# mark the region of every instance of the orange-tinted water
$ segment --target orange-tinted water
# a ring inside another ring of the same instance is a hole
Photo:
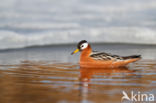
[[[42,61],[24,61],[18,64],[14,65],[0,65],[0,103],[80,103],[78,102],[87,103],[120,103],[123,95],[122,90],[130,94],[131,91],[156,94],[156,61],[152,60],[142,60],[130,65],[126,68],[103,69],[93,68],[79,68],[79,64],[69,63],[62,63]],[[125,100],[122,102],[126,103],[129,101]]]

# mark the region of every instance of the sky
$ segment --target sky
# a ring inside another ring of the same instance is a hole
[[[30,46],[35,45],[60,44],[71,43],[75,43],[83,39],[90,41],[88,42],[119,43],[126,43],[149,44],[156,44],[155,37],[156,39],[156,1],[154,0],[93,0],[1,0],[0,7],[0,49],[13,48],[18,48]]]

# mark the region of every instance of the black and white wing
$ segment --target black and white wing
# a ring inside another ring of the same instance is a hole
[[[108,53],[102,52],[95,52],[95,51],[91,53],[90,56],[92,58],[96,60],[106,60],[104,61],[112,60],[116,61],[120,60],[124,60],[124,58],[120,56],[116,55],[112,55]]]
[[[107,60],[119,61],[123,60],[136,59],[140,59],[141,57],[141,55],[137,55],[125,56],[121,56],[109,54],[110,53],[100,52],[95,51],[91,53],[90,56],[92,58],[96,60],[102,60],[109,61]]]

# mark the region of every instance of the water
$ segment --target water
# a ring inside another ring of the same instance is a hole
[[[104,102],[109,103],[121,103],[121,99],[123,95],[121,91],[124,91],[130,95],[131,91],[152,94],[156,95],[156,56],[155,54],[156,50],[156,46],[136,45],[114,44],[92,44],[94,50],[105,51],[110,53],[123,55],[138,54],[142,54],[143,59],[126,67],[120,68],[109,69],[91,68],[80,68],[78,62],[79,58],[79,54],[70,56],[70,53],[75,49],[76,45],[65,45],[33,47],[29,48],[21,49],[6,50],[0,51],[0,92],[0,103],[52,103],[50,102],[57,103],[100,103]],[[122,103],[129,103],[126,99]]]
[[[130,94],[132,91],[144,93],[156,94],[156,82],[155,61],[140,61],[136,63],[132,66],[128,68],[102,69],[79,68],[78,64],[64,63],[51,63],[28,61],[24,61],[17,65],[1,65],[0,72],[0,92],[1,90],[0,98],[0,102],[3,103],[42,103],[44,102],[49,103],[53,102],[54,103],[101,103],[104,101],[108,103],[120,103],[122,96],[122,91],[125,91]],[[126,99],[123,103],[127,103]],[[138,71],[132,71],[136,69]]]
[[[0,64],[17,64],[21,62],[22,61],[28,60],[33,61],[31,60],[37,61],[41,61],[39,60],[46,61],[54,61],[66,63],[67,62],[78,63],[79,61],[79,55],[80,53],[75,54],[77,55],[71,55],[71,51],[72,52],[77,48],[76,44],[73,44],[69,45],[58,45],[40,46],[36,46],[27,48],[17,49],[11,49],[1,50],[0,53],[1,61],[0,59]],[[111,44],[107,44],[101,43],[103,44],[97,44],[91,43],[92,49],[95,51],[103,51],[108,53],[120,55],[125,56],[139,54],[137,55],[141,54],[143,59],[150,60],[156,60],[156,53],[155,55],[156,50],[156,46],[152,45],[141,45],[119,44],[115,43]]]
[[[152,44],[156,44],[155,37],[156,39],[156,24],[155,20],[156,16],[156,1],[154,0],[108,0],[74,0],[62,1],[54,0],[1,0],[0,7],[0,23],[1,21],[0,28],[0,49],[17,48],[25,47],[35,45],[59,44],[70,43],[74,43],[79,41],[83,39],[89,40],[91,42],[116,42],[129,43]]]

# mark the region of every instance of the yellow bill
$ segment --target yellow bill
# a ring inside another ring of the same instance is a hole
[[[79,52],[79,49],[76,49],[75,51],[70,54],[72,55],[76,53]]]

